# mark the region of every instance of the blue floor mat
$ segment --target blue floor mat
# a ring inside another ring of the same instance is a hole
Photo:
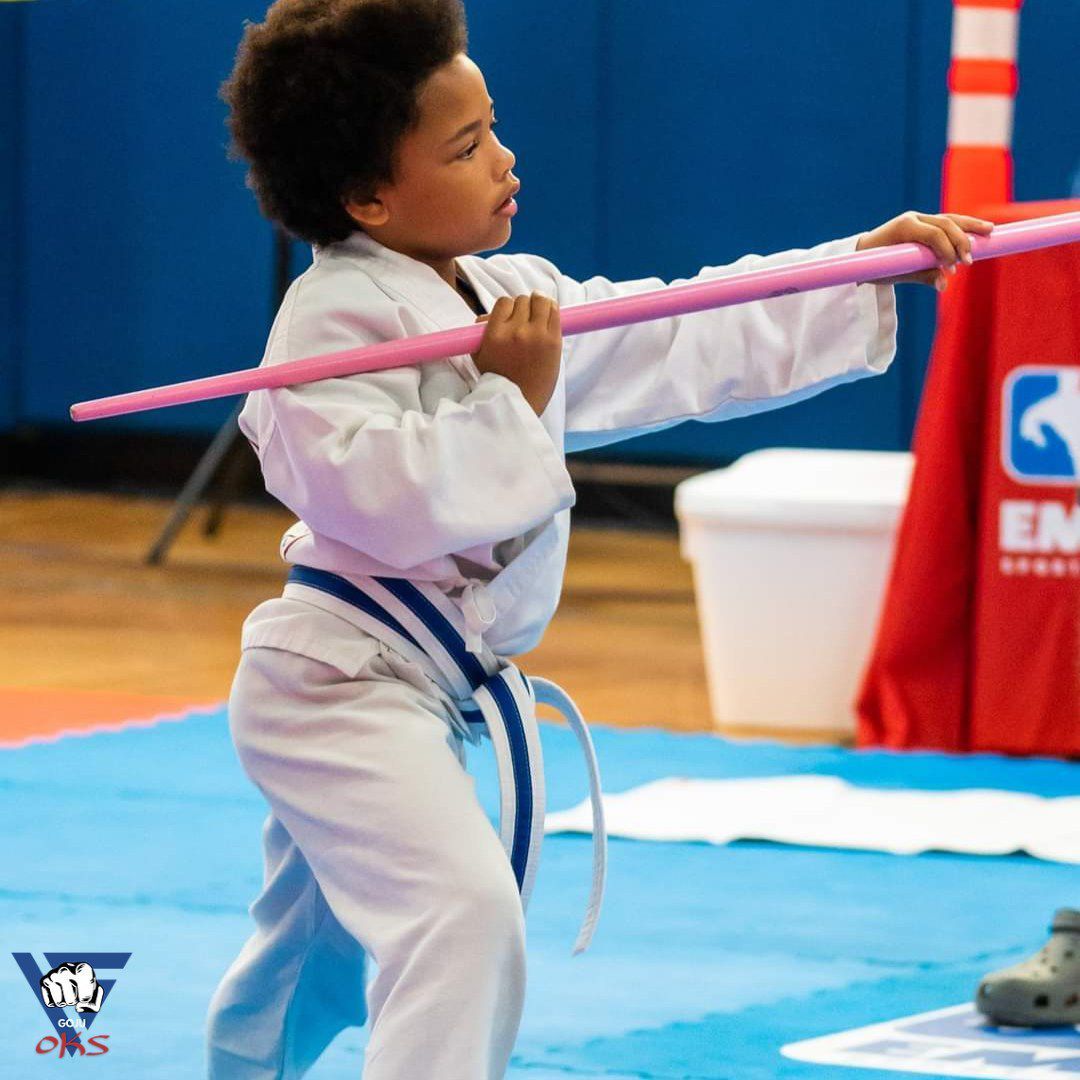
[[[780,1057],[784,1043],[964,1002],[982,973],[1020,958],[1040,944],[1053,909],[1080,903],[1077,869],[1018,856],[1001,859],[939,854],[914,857],[740,843],[726,847],[612,841],[608,897],[594,947],[581,958],[569,954],[588,888],[591,843],[587,837],[549,836],[529,917],[530,981],[527,1008],[510,1075],[516,1080],[686,1078],[897,1077],[896,1073],[821,1066]],[[148,727],[77,737],[0,752],[1,866],[0,917],[5,957],[0,957],[0,1075],[18,1080],[56,1070],[56,1055],[36,1055],[33,1047],[51,1027],[11,954],[77,950],[131,952],[94,1030],[110,1033],[110,1052],[88,1068],[107,1078],[193,1078],[202,1075],[204,1018],[209,995],[251,930],[247,907],[261,886],[260,831],[266,807],[235,761],[223,712]],[[866,785],[933,789],[991,787],[1051,796],[1080,792],[1080,769],[1059,761],[794,748],[646,731],[595,731],[606,790],[620,791],[666,774],[716,778],[824,773]],[[586,784],[573,739],[565,729],[544,724],[550,807],[560,810],[582,799]],[[365,1034],[343,1032],[308,1075],[316,1080],[358,1077]],[[488,747],[471,752],[481,798],[494,814],[496,789]]]

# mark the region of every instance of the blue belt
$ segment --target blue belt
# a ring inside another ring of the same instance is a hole
[[[483,642],[475,654],[465,645],[469,630],[461,609],[433,584],[386,577],[348,579],[324,570],[294,564],[290,571],[284,594],[312,601],[311,589],[349,604],[352,620],[381,641],[424,666],[434,680],[455,702],[474,743],[485,733],[496,751],[500,790],[500,837],[510,861],[523,903],[527,907],[537,869],[544,828],[545,790],[539,731],[535,713],[537,702],[551,705],[562,714],[579,741],[588,770],[592,805],[594,846],[592,888],[586,912],[573,952],[586,949],[599,917],[606,874],[606,842],[598,765],[586,724],[567,693],[549,680],[525,676],[514,664],[495,655]]]

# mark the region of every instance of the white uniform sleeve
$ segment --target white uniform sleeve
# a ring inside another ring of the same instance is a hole
[[[887,370],[897,348],[894,287],[865,284],[842,286],[567,337],[564,352],[566,388],[566,451],[586,449],[669,427],[684,420],[717,421],[769,410],[808,398],[836,385]],[[578,282],[546,260],[538,260],[555,282],[560,308],[643,291],[855,251],[858,235],[805,249],[795,249],[767,256],[750,254],[724,267],[705,267],[693,278],[665,282],[657,277],[615,283],[601,276]]]
[[[240,424],[258,450],[267,490],[315,531],[356,548],[393,567],[405,569],[476,545],[521,535],[574,503],[574,491],[561,454],[514,382],[494,373],[484,374],[474,388],[459,400],[443,398],[430,416],[418,407],[419,368],[411,367],[335,379],[252,393]]]

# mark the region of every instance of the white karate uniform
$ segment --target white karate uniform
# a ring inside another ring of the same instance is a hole
[[[372,1027],[364,1073],[366,1080],[498,1080],[506,1070],[519,1022],[525,978],[522,907],[508,861],[464,771],[463,725],[458,708],[423,667],[365,632],[343,600],[292,583],[248,616],[230,703],[230,725],[240,761],[271,807],[264,831],[265,887],[250,910],[258,927],[216,991],[207,1028],[211,1080],[282,1080],[301,1076],[339,1030],[364,1021],[364,952],[379,968],[366,1001]],[[301,519],[282,538],[283,559],[350,578],[393,577],[433,583],[461,608],[474,652],[481,641],[507,659],[538,644],[560,598],[574,492],[563,455],[695,419],[722,420],[794,403],[839,384],[885,371],[895,354],[896,316],[893,287],[870,284],[839,287],[568,337],[554,394],[539,418],[511,379],[477,370],[470,356],[250,394],[239,424],[258,454],[267,489]],[[476,318],[466,301],[431,268],[358,232],[343,242],[314,249],[315,264],[293,282],[272,327],[264,365],[465,325]],[[488,312],[498,297],[541,292],[565,306],[661,288],[662,279],[575,281],[538,255],[459,256],[456,263]],[[694,281],[855,250],[858,236],[702,270]]]

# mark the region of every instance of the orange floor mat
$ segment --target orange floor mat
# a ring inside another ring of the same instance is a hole
[[[36,688],[0,688],[0,746],[18,744],[30,740],[54,738],[67,732],[84,732],[93,729],[181,714],[191,711],[221,707],[223,703],[198,701],[186,696],[116,693],[106,691]]]

